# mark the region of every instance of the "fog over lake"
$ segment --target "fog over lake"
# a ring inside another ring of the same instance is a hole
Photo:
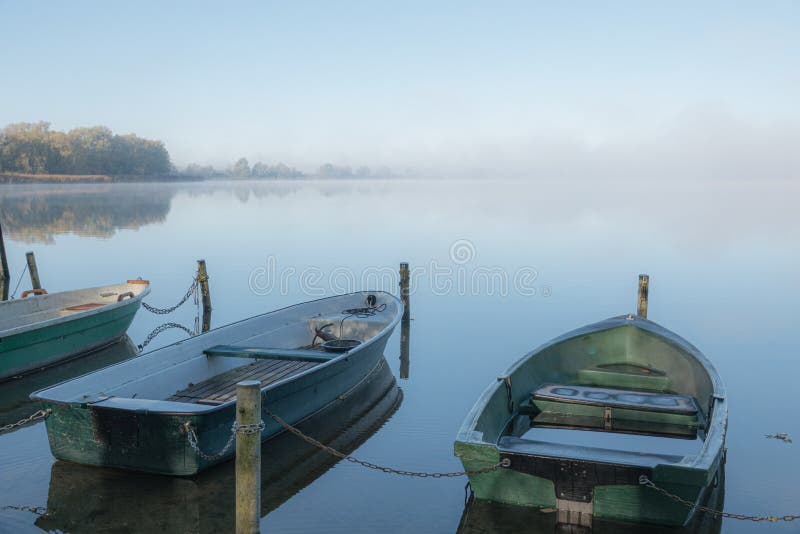
[[[635,310],[637,274],[651,275],[649,317],[691,341],[715,363],[728,389],[730,412],[725,508],[753,514],[796,513],[797,497],[793,482],[800,475],[795,446],[763,437],[778,432],[800,436],[798,422],[776,407],[792,405],[797,364],[793,307],[800,296],[796,275],[799,269],[797,183],[784,181],[644,181],[451,180],[229,181],[178,184],[0,185],[0,210],[13,282],[21,275],[26,250],[35,251],[43,286],[51,292],[139,277],[152,281],[151,305],[167,306],[178,300],[190,284],[197,258],[207,260],[214,308],[214,327],[297,302],[376,284],[393,291],[398,263],[407,260],[414,270],[409,360],[401,362],[398,329],[384,355],[402,391],[402,400],[376,399],[370,422],[347,439],[358,458],[412,470],[453,471],[461,468],[451,449],[457,429],[480,392],[526,351],[574,327]],[[0,436],[0,504],[46,507],[46,516],[0,508],[0,531],[35,532],[42,528],[84,533],[106,525],[130,501],[155,522],[139,524],[141,532],[178,518],[191,532],[232,525],[233,504],[203,497],[229,481],[227,467],[189,481],[138,476],[53,462],[43,424]],[[263,509],[263,531],[375,532],[382,531],[452,532],[457,529],[464,510],[464,480],[404,479],[322,459],[290,473],[280,468],[272,485],[281,493]],[[531,511],[500,514],[493,506],[480,506],[462,527],[491,524],[500,516],[518,525],[547,525],[548,517]],[[25,390],[41,387],[43,378],[8,391],[0,410],[9,421],[28,409]],[[141,310],[128,333],[136,345],[164,319]],[[195,309],[191,302],[167,318],[193,329]],[[156,337],[149,349],[176,341],[187,335],[174,328]],[[754,532],[752,525],[724,520],[723,532]],[[104,365],[126,355],[104,354],[93,364]],[[273,455],[280,456],[295,445],[279,442]],[[770,532],[790,532],[789,525],[768,525]]]

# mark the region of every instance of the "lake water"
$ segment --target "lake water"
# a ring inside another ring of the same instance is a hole
[[[675,184],[454,180],[450,181],[223,182],[151,184],[0,186],[0,212],[14,284],[21,273],[27,250],[35,251],[43,286],[50,292],[111,283],[140,276],[153,282],[149,304],[165,307],[177,301],[190,285],[197,258],[207,260],[214,309],[211,323],[217,326],[300,301],[362,288],[396,290],[398,262],[408,261],[413,270],[409,356],[401,361],[399,328],[384,354],[399,387],[368,395],[347,413],[330,416],[342,424],[320,432],[359,458],[404,469],[428,471],[461,470],[451,446],[463,418],[485,386],[528,350],[563,332],[606,317],[635,311],[637,274],[651,275],[649,317],[691,341],[715,363],[728,388],[730,413],[724,509],[744,514],[800,514],[800,446],[764,437],[781,432],[800,439],[796,302],[800,299],[800,211],[796,207],[800,186],[788,183]],[[232,466],[226,465],[190,480],[138,475],[55,462],[50,453],[43,423],[0,436],[0,532],[156,532],[216,532],[233,527]],[[405,479],[306,452],[287,435],[264,447],[265,476],[263,532],[456,532],[529,531],[553,532],[555,528],[545,514],[481,503],[464,512],[465,479]],[[25,401],[29,391],[134,354],[129,344],[22,381],[0,384],[0,424],[17,420],[37,409]],[[166,318],[140,311],[128,333],[136,345],[166,319],[194,329],[196,309],[191,302]],[[725,519],[722,532],[789,532],[798,525],[744,523]],[[177,341],[187,333],[174,328],[157,336],[150,349]],[[719,522],[703,521],[697,531],[720,531]]]

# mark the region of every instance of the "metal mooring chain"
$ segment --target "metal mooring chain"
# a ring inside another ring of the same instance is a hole
[[[751,515],[730,513],[717,510],[688,501],[657,486],[644,475],[640,475],[639,484],[652,489],[674,501],[687,507],[711,514],[717,516],[733,519],[757,522],[777,522],[781,521],[790,522],[800,518],[800,515],[770,516],[757,516]]]
[[[150,305],[142,301],[142,306],[148,311],[155,314],[162,315],[171,313],[181,306],[194,294],[196,299],[196,291],[198,284],[202,281],[198,274],[193,278],[193,282],[181,300],[174,306],[166,308],[158,308]]]
[[[217,453],[213,455],[207,454],[200,449],[198,438],[194,429],[189,422],[185,423],[184,428],[186,432],[188,441],[190,446],[194,450],[204,459],[211,462],[221,459],[233,444],[237,433],[244,434],[250,434],[261,433],[265,427],[264,421],[260,421],[258,424],[239,425],[237,421],[232,424],[230,437],[222,449]]]
[[[15,423],[10,424],[0,427],[0,433],[8,432],[17,428],[25,426],[34,422],[38,420],[43,420],[47,418],[50,414],[52,410],[48,408],[36,412],[28,417],[21,420]]]
[[[161,333],[169,329],[175,328],[180,329],[187,333],[190,336],[194,336],[195,332],[184,326],[178,323],[173,322],[169,322],[160,325],[155,328],[147,337],[142,343],[137,346],[140,352],[154,339]]]
[[[457,477],[494,471],[506,467],[510,466],[510,460],[504,459],[497,464],[488,467],[472,470],[455,472],[433,473],[409,471],[382,466],[355,458],[330,447],[325,445],[292,426],[276,415],[266,410],[267,415],[286,430],[308,443],[324,451],[333,456],[362,466],[371,469],[377,470],[382,472],[404,476],[424,478],[442,478]]]

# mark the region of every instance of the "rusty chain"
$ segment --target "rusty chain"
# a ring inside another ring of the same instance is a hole
[[[173,306],[166,308],[158,308],[150,305],[142,301],[142,306],[148,311],[155,314],[160,315],[168,314],[174,311],[185,303],[193,294],[195,297],[195,301],[197,301],[197,290],[199,283],[206,280],[208,278],[201,278],[199,274],[194,277],[191,285],[185,294],[179,302]]]
[[[362,466],[371,469],[377,470],[386,473],[412,477],[425,478],[446,478],[491,472],[503,468],[508,467],[510,463],[509,459],[504,459],[500,462],[491,466],[473,470],[454,472],[446,472],[432,473],[402,470],[384,466],[361,460],[343,453],[318,441],[299,430],[268,410],[265,410],[268,416],[285,429],[299,438],[333,456]]]
[[[231,427],[231,434],[228,440],[221,450],[217,453],[212,455],[206,453],[201,450],[196,432],[192,425],[188,422],[184,424],[184,429],[187,435],[187,439],[191,448],[197,452],[200,457],[210,462],[216,461],[222,458],[227,452],[233,444],[237,433],[244,434],[253,434],[262,432],[265,427],[263,420],[256,424],[251,424],[241,425],[235,421]]]
[[[180,323],[168,322],[169,323],[164,323],[158,326],[152,331],[150,333],[142,343],[137,346],[140,352],[143,351],[146,346],[161,333],[169,329],[176,328],[186,332],[190,337],[196,335],[196,333]]]
[[[53,410],[49,409],[49,408],[40,410],[25,418],[15,423],[13,423],[0,427],[0,433],[4,433],[27,425],[39,420],[43,420],[47,418]]]
[[[640,485],[650,488],[668,498],[691,509],[695,509],[715,516],[745,521],[762,522],[780,522],[778,521],[790,522],[800,518],[800,515],[768,516],[759,516],[743,514],[738,514],[727,512],[696,504],[655,485],[647,476],[641,475],[639,479]]]

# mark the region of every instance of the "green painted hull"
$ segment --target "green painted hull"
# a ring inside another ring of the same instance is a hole
[[[723,386],[713,366],[696,348],[675,334],[643,318],[627,316],[614,318],[570,332],[529,353],[486,389],[462,425],[454,449],[467,471],[489,467],[509,458],[511,467],[469,476],[472,489],[478,499],[514,505],[589,515],[594,519],[676,526],[684,526],[692,517],[692,510],[638,483],[642,474],[660,487],[691,502],[702,502],[717,483],[724,457],[727,410]],[[612,388],[629,392],[659,392],[683,395],[694,400],[698,409],[696,416],[584,404],[530,399],[533,391],[546,384]],[[691,454],[639,453],[625,449],[604,448],[600,445],[575,446],[536,440],[536,426],[569,430],[610,431],[654,436],[673,428],[702,439],[699,451]],[[522,422],[526,429],[517,435],[514,429]],[[599,427],[590,425],[587,421],[600,421]],[[640,374],[626,369],[634,369],[645,369]]]
[[[5,337],[0,340],[0,379],[10,378],[61,362],[110,344],[123,337],[138,311],[140,304],[139,299],[131,299],[128,304],[86,316],[78,316],[74,319],[38,329]]]
[[[83,464],[178,476],[194,475],[214,465],[233,458],[235,452],[232,446],[222,457],[211,459],[203,458],[190,446],[185,429],[187,422],[196,430],[201,450],[211,457],[224,448],[231,435],[231,426],[236,416],[235,403],[207,413],[151,413],[107,408],[81,403],[63,404],[44,401],[41,407],[52,410],[45,422],[52,454],[58,459]],[[263,407],[295,424],[338,401],[344,394],[378,371],[383,363],[384,340],[338,365],[284,384],[262,396]],[[262,441],[281,433],[284,429],[263,413],[265,428],[262,434]]]
[[[235,447],[226,447],[232,435],[231,427],[236,418],[236,395],[216,404],[199,403],[171,400],[177,391],[209,379],[216,380],[230,370],[247,369],[250,359],[218,348],[225,345],[249,344],[252,355],[257,347],[273,355],[292,346],[303,347],[313,342],[316,324],[330,322],[327,317],[341,318],[341,311],[361,304],[367,296],[365,292],[304,303],[228,325],[32,394],[50,413],[45,422],[52,454],[58,459],[83,464],[178,476],[190,476],[234,457]],[[266,414],[267,409],[290,424],[296,424],[341,400],[381,370],[384,348],[402,313],[402,303],[392,295],[377,293],[389,305],[380,313],[362,319],[351,319],[345,326],[345,331],[363,342],[345,353],[314,352],[320,358],[327,353],[329,357],[302,372],[285,374],[282,378],[262,381],[262,420],[266,423],[260,438],[266,440],[282,432],[284,428]],[[201,454],[190,443],[187,427],[194,431]],[[286,363],[303,366],[305,362],[290,358]],[[242,379],[238,373],[232,385]]]
[[[614,485],[595,485],[592,515],[595,519],[677,526],[684,526],[692,517],[691,510],[641,485]],[[475,498],[513,505],[553,510],[557,507],[555,485],[551,480],[511,470],[502,469],[494,472],[472,475],[468,478]],[[500,462],[500,453],[496,447],[456,443],[455,452],[461,459],[466,470],[475,470],[492,466]],[[659,486],[691,502],[702,502],[713,483],[718,472],[716,463],[713,472],[695,474],[701,476],[703,482],[698,484],[659,483]]]
[[[36,525],[46,531],[81,532],[135,531],[140,532],[187,532],[208,533],[233,532],[235,528],[235,466],[230,462],[191,478],[170,479],[110,469],[89,468],[68,462],[55,462],[52,468],[46,513],[36,520]],[[347,398],[335,401],[331,407],[316,414],[299,425],[302,431],[343,452],[350,453],[370,438],[395,411],[402,401],[402,394],[387,363],[383,362],[379,369]],[[286,433],[265,443],[262,449],[261,478],[261,512],[263,517],[281,506],[295,494],[311,484],[339,461],[293,435]]]

